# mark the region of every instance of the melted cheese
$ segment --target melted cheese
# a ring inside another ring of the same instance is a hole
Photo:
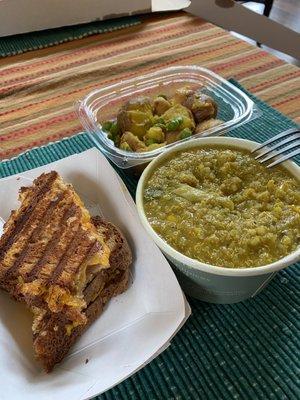
[[[18,284],[21,292],[26,296],[31,296],[42,297],[47,304],[50,311],[56,313],[65,310],[72,322],[66,326],[68,336],[76,326],[86,323],[86,318],[82,311],[87,305],[83,298],[82,292],[86,284],[87,274],[93,275],[100,271],[99,269],[109,267],[110,248],[105,242],[102,234],[98,232],[91,220],[91,217],[80,198],[70,185],[70,194],[73,198],[74,203],[81,209],[81,222],[83,229],[87,231],[86,233],[90,238],[98,241],[101,246],[100,250],[89,259],[86,263],[81,266],[80,271],[76,279],[76,283],[77,295],[72,294],[68,289],[56,285],[48,287],[41,279],[37,279],[31,282],[25,282],[21,276],[18,277]],[[36,323],[32,329],[37,330],[40,321],[46,311],[42,309],[38,309],[35,316]],[[26,198],[27,190],[20,194],[20,199],[25,205],[28,201]],[[61,182],[65,191],[65,185],[59,177],[55,183],[59,187]],[[55,192],[55,186],[53,186],[52,191]]]
[[[76,322],[70,323],[72,324],[67,324],[65,327],[67,335],[70,336],[70,335],[75,328],[81,324],[79,323],[75,321]]]
[[[91,217],[89,213],[86,209],[82,201],[78,195],[74,191],[74,200],[75,204],[81,208],[82,214],[82,224],[83,228],[89,231],[97,240],[101,245],[101,250],[96,254],[89,260],[89,265],[99,264],[104,267],[109,267],[110,248],[108,246],[105,242],[103,236],[99,233],[94,225],[91,220]]]

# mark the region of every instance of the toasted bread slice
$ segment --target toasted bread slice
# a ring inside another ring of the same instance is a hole
[[[65,184],[56,171],[47,174],[43,174],[36,179],[31,187],[22,189],[20,193],[21,207],[12,213],[4,227],[4,233],[0,240],[0,287],[6,290],[17,299],[25,302],[28,306],[53,312],[63,311],[68,317],[76,323],[85,323],[85,317],[81,311],[86,305],[82,297],[82,291],[85,284],[85,275],[87,270],[96,273],[99,269],[109,267],[109,248],[106,244],[103,236],[99,234],[91,221],[91,217],[71,185]]]
[[[94,217],[93,221],[99,232],[105,236],[108,245],[110,249],[110,267],[106,269],[102,269],[97,275],[93,277],[84,290],[84,298],[87,306],[84,312],[87,321],[85,325],[77,325],[73,323],[62,313],[47,313],[36,323],[34,335],[34,349],[37,357],[47,372],[51,371],[55,364],[59,363],[66,355],[73,344],[94,320],[101,314],[106,303],[113,297],[125,291],[128,285],[130,266],[132,261],[132,257],[130,249],[126,240],[120,231],[112,224],[103,220],[99,217]]]

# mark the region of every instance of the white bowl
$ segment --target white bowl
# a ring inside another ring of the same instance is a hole
[[[138,184],[136,195],[136,203],[140,219],[147,232],[165,255],[174,266],[175,272],[184,290],[188,294],[204,301],[216,303],[233,303],[241,301],[254,296],[263,289],[266,285],[275,275],[280,270],[300,260],[300,248],[297,248],[294,252],[279,260],[270,264],[252,268],[241,268],[235,269],[215,266],[203,263],[188,257],[179,252],[166,243],[152,228],[144,212],[143,203],[143,195],[145,182],[155,169],[167,158],[172,154],[182,150],[211,145],[222,145],[225,147],[234,147],[238,149],[244,149],[251,150],[259,144],[255,142],[247,140],[228,137],[207,137],[193,140],[195,141],[180,143],[171,149],[160,155],[149,164],[142,174]],[[286,161],[282,165],[295,177],[300,180],[300,167],[292,161]]]

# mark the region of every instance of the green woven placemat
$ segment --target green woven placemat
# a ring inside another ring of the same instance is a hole
[[[13,36],[0,38],[0,56],[2,57],[19,54],[32,50],[35,50],[51,46],[92,35],[112,31],[139,24],[141,21],[138,17],[133,16],[131,17],[126,17],[104,21],[97,21],[89,23],[41,31],[24,34],[14,35]]]
[[[212,305],[188,298],[192,309],[192,315],[181,330],[172,341],[171,346],[147,366],[127,380],[97,398],[99,400],[168,400],[187,400],[191,399],[216,400],[228,399],[263,400],[295,400],[300,398],[300,382],[299,378],[300,364],[300,301],[299,297],[300,283],[299,263],[279,272],[266,289],[253,299],[235,305]],[[6,176],[39,166],[85,150],[94,146],[85,133],[44,147],[31,150],[10,161],[2,162],[0,166],[0,177]],[[292,121],[254,97],[250,95],[263,112],[262,117],[232,131],[230,135],[262,141],[283,130],[295,125]],[[133,195],[136,182],[126,176],[125,171],[118,171]]]

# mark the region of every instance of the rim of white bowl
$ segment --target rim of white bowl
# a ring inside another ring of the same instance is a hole
[[[139,216],[142,224],[154,241],[165,255],[172,258],[188,267],[208,273],[216,275],[241,277],[254,276],[271,273],[282,269],[295,263],[300,260],[300,246],[293,252],[282,258],[270,264],[257,267],[239,268],[220,267],[203,263],[197,260],[188,257],[179,252],[172,247],[153,230],[144,212],[143,203],[143,191],[145,182],[154,169],[172,154],[182,150],[210,145],[222,145],[239,149],[251,150],[260,143],[240,138],[228,137],[205,137],[191,141],[180,143],[169,150],[161,154],[154,159],[150,163],[143,172],[139,180],[136,193],[136,203]],[[300,167],[295,163],[291,161],[287,161],[282,164],[296,179],[300,180]]]

